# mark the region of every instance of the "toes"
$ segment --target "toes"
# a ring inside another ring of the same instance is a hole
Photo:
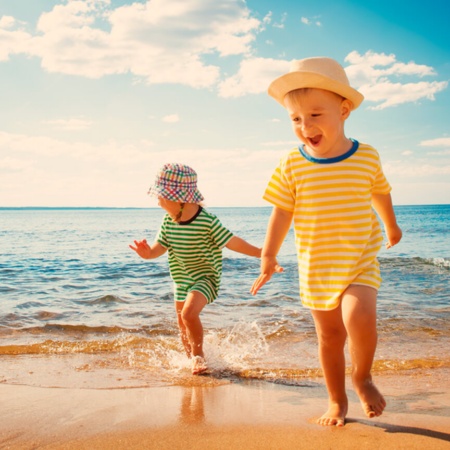
[[[368,418],[372,418],[376,417],[381,416],[383,412],[386,405],[386,403],[383,398],[378,405],[371,405],[363,404],[363,408],[365,413]]]
[[[195,375],[199,375],[207,371],[207,366],[204,358],[203,358],[199,356],[195,356],[192,360],[192,374]]]
[[[343,427],[345,424],[345,419],[341,418],[321,417],[321,418],[317,420],[317,423],[323,426],[330,426]]]

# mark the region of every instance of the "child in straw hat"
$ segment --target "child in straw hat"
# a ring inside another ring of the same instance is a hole
[[[361,104],[363,96],[350,86],[344,70],[337,62],[329,58],[319,57],[293,61],[290,72],[272,82],[268,91],[288,112],[294,132],[301,143],[284,157],[275,171],[263,197],[274,206],[261,256],[261,274],[250,289],[254,295],[275,273],[283,270],[278,264],[276,257],[293,219],[298,259],[302,304],[311,310],[318,337],[320,359],[329,396],[329,408],[317,422],[322,425],[344,426],[348,405],[345,387],[345,365],[344,348],[347,337],[352,361],[352,381],[366,415],[372,417],[381,415],[386,405],[384,398],[372,381],[371,370],[377,342],[376,317],[376,298],[381,279],[377,257],[383,238],[379,223],[372,206],[384,224],[388,248],[398,243],[403,233],[397,224],[390,195],[391,188],[383,174],[378,153],[373,147],[345,136],[344,125],[351,112]]]
[[[200,204],[204,199],[197,187],[197,174],[193,169],[185,165],[174,163],[164,164],[157,175],[154,183],[149,190],[149,194],[158,198],[158,203],[167,213],[164,218],[155,242],[149,246],[146,240],[136,241],[129,247],[144,259],[155,259],[168,251],[170,273],[174,282],[175,296],[175,306],[181,337],[187,356],[192,359],[192,374],[199,374],[207,370],[203,349],[203,327],[199,316],[205,305],[211,303],[217,298],[222,272],[222,248],[226,247],[233,251],[259,258],[262,250],[237,237],[224,227],[216,216],[203,208]]]

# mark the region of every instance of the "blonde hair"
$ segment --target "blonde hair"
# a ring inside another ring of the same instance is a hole
[[[292,101],[298,101],[298,96],[308,93],[310,91],[319,88],[311,88],[305,87],[307,88],[301,88],[290,91],[285,95],[284,100],[287,98]],[[326,91],[334,95],[340,99],[341,101],[346,99],[346,98],[337,93],[327,90]]]

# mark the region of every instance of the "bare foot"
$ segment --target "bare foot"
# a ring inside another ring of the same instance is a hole
[[[207,366],[206,362],[204,358],[200,356],[194,356],[192,359],[192,374],[194,375],[198,375],[206,371],[207,370]]]
[[[321,417],[317,421],[318,424],[325,426],[330,426],[343,427],[345,424],[345,418],[348,411],[348,407],[347,403],[343,404],[334,403],[330,403],[328,411]]]
[[[359,384],[355,383],[355,389],[360,399],[361,404],[363,409],[365,413],[368,418],[373,418],[381,415],[383,411],[386,406],[386,402],[383,396],[375,385],[370,378]]]

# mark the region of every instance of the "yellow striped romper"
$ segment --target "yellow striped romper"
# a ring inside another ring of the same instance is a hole
[[[298,254],[300,285],[300,296],[303,305],[312,309],[329,310],[336,308],[339,304],[341,295],[350,284],[362,284],[378,289],[381,282],[379,266],[376,256],[380,249],[383,237],[379,223],[371,204],[371,194],[388,194],[391,188],[383,173],[378,153],[373,147],[353,140],[353,147],[346,154],[330,159],[316,159],[307,154],[302,147],[295,148],[281,160],[268,185],[263,198],[275,206],[294,213],[295,242]]]

